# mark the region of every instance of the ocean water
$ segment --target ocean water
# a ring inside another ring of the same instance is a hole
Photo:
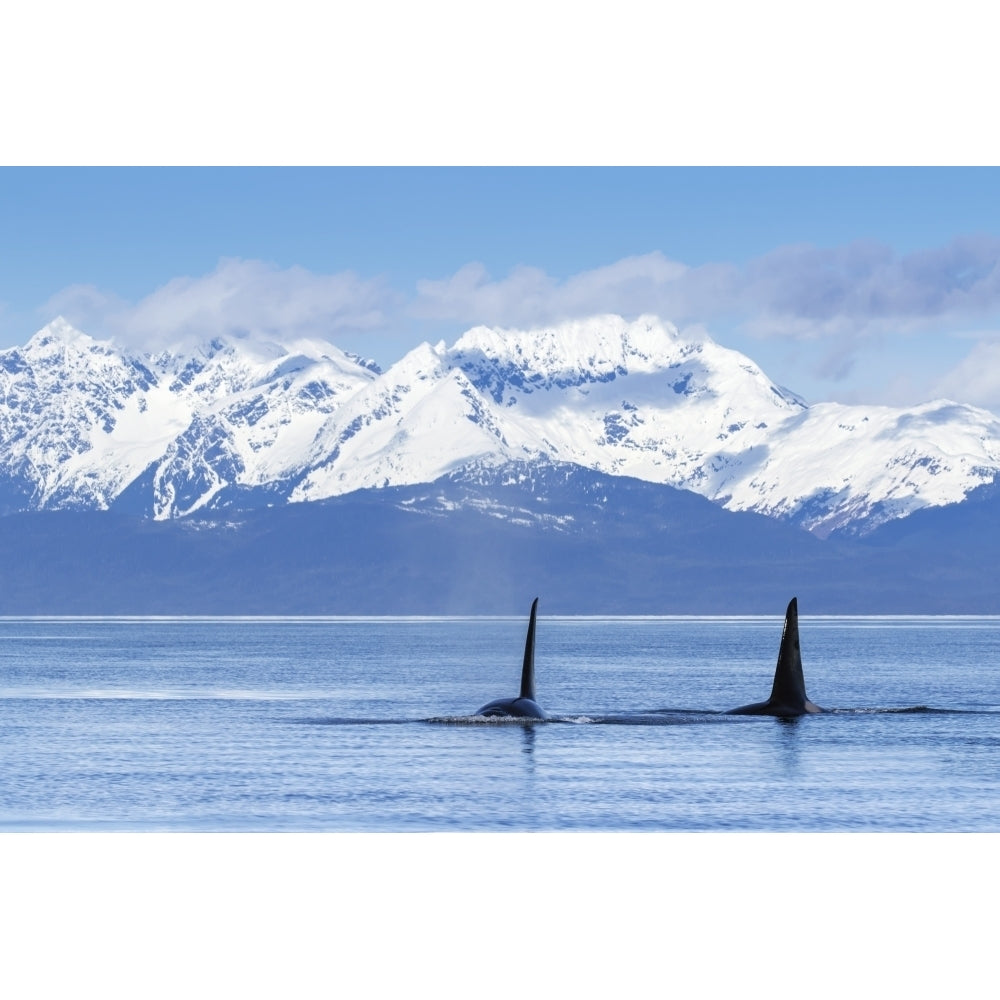
[[[538,700],[553,718],[539,723],[471,719],[477,708],[495,698],[516,695],[527,618],[393,619],[0,619],[0,830],[276,831],[997,831],[1000,827],[1000,618],[799,618],[808,696],[829,712],[790,721],[719,713],[768,696],[782,627],[782,618],[666,618],[610,619],[546,617],[542,606],[535,647]]]

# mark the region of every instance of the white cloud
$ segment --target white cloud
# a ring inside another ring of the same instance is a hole
[[[148,349],[208,338],[220,334],[286,337],[311,335],[334,338],[337,333],[379,329],[386,324],[389,312],[397,306],[399,298],[381,279],[365,280],[351,271],[321,276],[299,267],[281,269],[257,260],[223,259],[214,271],[204,276],[175,278],[135,304],[87,285],[70,286],[57,294],[43,307],[48,317],[59,313],[87,332],[112,336],[121,342]]]
[[[1000,240],[986,236],[961,238],[945,246],[901,256],[878,243],[855,243],[842,247],[786,246],[741,265],[717,262],[691,268],[656,253],[626,258],[613,264],[580,273],[560,282],[536,268],[517,267],[505,279],[492,280],[481,264],[469,264],[444,280],[417,282],[416,315],[467,322],[504,325],[547,322],[558,318],[608,312],[632,315],[653,311],[677,322],[701,322],[736,316],[754,335],[806,339],[850,335],[859,337],[883,331],[921,328],[929,322],[972,317],[1000,308]]]
[[[847,328],[859,337],[889,329],[899,331],[925,328],[928,323],[965,320],[1000,308],[1000,240],[986,236],[959,238],[944,246],[897,256],[889,247],[874,243],[856,243],[837,248],[783,247],[750,262],[742,278],[743,308],[757,317],[754,322],[761,335],[811,337],[842,333]]]
[[[93,335],[109,335],[119,325],[120,319],[130,308],[129,303],[112,293],[107,293],[90,284],[75,284],[62,289],[37,310],[46,323],[57,315],[62,315],[74,326]]]
[[[993,338],[979,341],[962,361],[936,382],[933,395],[971,403],[1000,413],[1000,330]]]
[[[451,319],[459,323],[510,326],[528,326],[602,313],[633,315],[652,312],[672,318],[678,279],[689,269],[657,252],[647,255],[625,258],[610,265],[583,272],[560,283],[540,269],[521,266],[499,281],[491,280],[483,265],[476,263],[466,265],[448,279],[417,281],[417,296],[411,307],[412,313],[422,318]]]

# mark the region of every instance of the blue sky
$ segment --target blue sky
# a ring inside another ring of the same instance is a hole
[[[526,327],[595,312],[656,313],[682,327],[702,326],[719,342],[749,354],[777,381],[813,400],[912,403],[940,394],[1000,409],[1000,329],[1000,170],[989,168],[548,168],[149,168],[23,168],[0,170],[0,343],[18,345],[58,313],[91,334],[145,348],[218,330],[324,334],[339,345],[389,364],[423,339],[451,341],[476,323]]]

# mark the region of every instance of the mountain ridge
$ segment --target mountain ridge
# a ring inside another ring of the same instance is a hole
[[[321,501],[359,491],[434,482],[470,466],[504,468],[513,463],[560,463],[691,491],[730,511],[754,512],[804,528],[818,536],[868,533],[920,509],[958,503],[1000,473],[1000,419],[984,410],[943,400],[906,408],[813,404],[774,384],[752,360],[701,335],[689,336],[655,317],[599,316],[527,331],[474,327],[452,344],[420,345],[384,371],[320,338],[280,341],[220,336],[194,348],[140,355],[75,330],[61,317],[35,334],[24,347],[0,352],[0,511],[119,509],[163,520],[224,508]]]

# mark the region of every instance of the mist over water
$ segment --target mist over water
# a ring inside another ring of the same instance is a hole
[[[719,714],[768,695],[783,622],[778,618],[550,618],[539,616],[536,651],[537,694],[552,721],[536,723],[470,719],[480,705],[517,692],[526,618],[330,619],[0,619],[0,829],[100,829],[332,831],[627,830],[995,830],[1000,828],[1000,618],[800,618],[807,694],[829,713],[793,720]]]

